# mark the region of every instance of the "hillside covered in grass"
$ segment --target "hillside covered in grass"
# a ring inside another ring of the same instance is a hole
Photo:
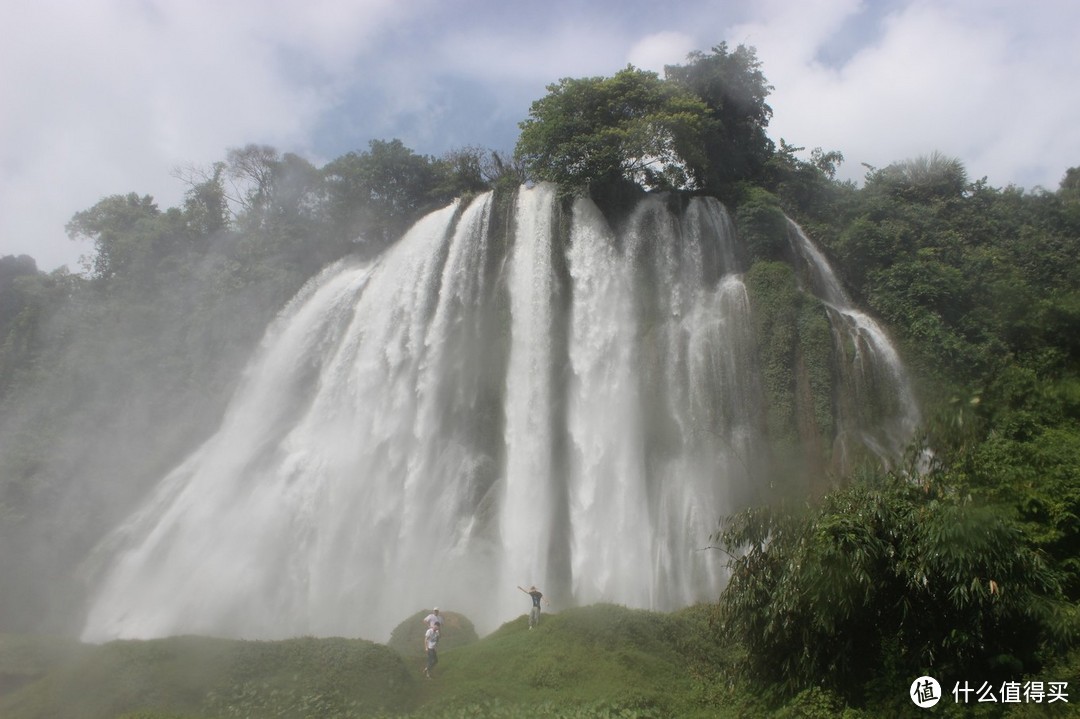
[[[177,719],[248,717],[347,719],[362,717],[651,717],[743,715],[748,697],[737,695],[724,678],[726,659],[710,628],[711,608],[695,608],[671,615],[600,605],[544,616],[539,628],[530,632],[525,616],[508,623],[481,640],[457,646],[449,635],[433,680],[422,678],[420,651],[400,653],[364,640],[306,638],[274,642],[239,641],[194,637],[114,642],[97,646],[4,636],[0,642],[0,675],[23,678],[21,687],[9,681],[0,700],[0,715],[14,719],[78,718]]]
[[[530,632],[524,615],[477,641],[446,645],[432,680],[422,678],[420,648],[402,653],[369,641],[337,638],[304,638],[282,641],[240,641],[187,636],[145,641],[119,641],[97,646],[11,636],[0,637],[1,717],[18,719],[224,719],[228,717],[350,719],[476,718],[655,719],[666,717],[843,717],[901,716],[913,706],[902,696],[862,709],[849,708],[835,693],[813,688],[788,699],[764,692],[738,678],[736,649],[716,642],[716,608],[702,605],[669,615],[608,605],[596,605],[544,616],[539,628]],[[979,716],[1076,716],[1072,705],[991,707]],[[1072,667],[1057,667],[1054,676],[1077,675],[1075,657]],[[943,706],[945,716],[958,708]]]

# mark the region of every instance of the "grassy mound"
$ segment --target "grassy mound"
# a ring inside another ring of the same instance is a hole
[[[423,620],[431,611],[422,609],[395,627],[387,645],[405,658],[418,660],[425,655],[422,644],[427,627]],[[447,651],[476,642],[479,638],[472,622],[461,613],[440,611],[443,622],[439,645],[440,654]]]
[[[433,681],[441,690],[425,704],[425,711],[445,711],[449,717],[458,708],[484,707],[491,716],[611,716],[642,717],[665,716],[717,716],[717,709],[705,687],[714,683],[716,672],[709,636],[707,611],[688,611],[672,615],[608,605],[596,605],[543,616],[539,626],[531,631],[524,616],[506,624],[481,641],[444,655]]]
[[[235,716],[301,718],[312,716],[334,718],[370,716],[382,711],[399,712],[414,708],[416,683],[399,656],[384,646],[362,640],[304,638],[277,642],[251,642],[192,637],[176,637],[160,640],[115,642],[89,649],[36,682],[0,700],[0,715],[12,719],[43,719],[47,717],[76,717],[87,719],[146,716],[220,717]]]

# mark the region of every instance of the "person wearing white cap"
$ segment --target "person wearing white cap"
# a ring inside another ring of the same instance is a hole
[[[440,615],[440,611],[438,607],[434,607],[431,613],[424,618],[424,622],[428,627],[432,627],[436,626],[441,631],[443,620]]]

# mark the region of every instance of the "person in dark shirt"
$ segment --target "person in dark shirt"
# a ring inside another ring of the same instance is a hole
[[[532,601],[532,606],[529,621],[529,630],[538,624],[541,612],[541,600],[545,605],[550,603],[544,598],[542,593],[538,590],[536,586],[532,586],[527,590],[520,586],[516,587],[531,597]]]

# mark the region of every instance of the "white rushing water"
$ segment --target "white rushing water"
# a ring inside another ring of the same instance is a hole
[[[840,428],[835,439],[835,452],[842,456],[848,454],[852,445],[863,445],[883,458],[898,458],[903,452],[921,420],[909,379],[898,354],[884,331],[870,316],[854,307],[849,297],[824,256],[796,224],[789,221],[789,236],[794,254],[806,267],[804,274],[812,291],[823,303],[830,316],[837,355],[846,359],[835,364],[842,383],[853,389],[845,395],[847,400],[836,402]],[[881,412],[884,405],[889,411]]]
[[[483,633],[528,610],[516,585],[538,585],[557,607],[601,601],[665,610],[716,597],[724,582],[722,554],[705,550],[721,516],[745,505],[763,478],[768,453],[750,302],[737,259],[734,231],[723,207],[714,199],[693,198],[677,213],[661,198],[645,199],[616,233],[591,201],[577,200],[565,219],[551,186],[520,189],[507,231],[497,231],[492,194],[430,214],[373,265],[336,264],[311,282],[270,328],[216,434],[163,480],[146,504],[96,550],[88,569],[95,586],[83,635],[89,641],[190,633],[272,639],[303,634],[360,636],[381,641],[409,614],[434,605],[465,613]],[[879,327],[851,306],[824,259],[799,232],[792,244],[811,270],[810,291],[828,307],[841,360],[838,380],[856,401],[837,401],[841,427],[833,440],[841,451],[853,441],[891,459],[910,437],[917,418],[899,359]],[[843,406],[859,406],[859,394],[896,395],[886,416],[869,419]]]

